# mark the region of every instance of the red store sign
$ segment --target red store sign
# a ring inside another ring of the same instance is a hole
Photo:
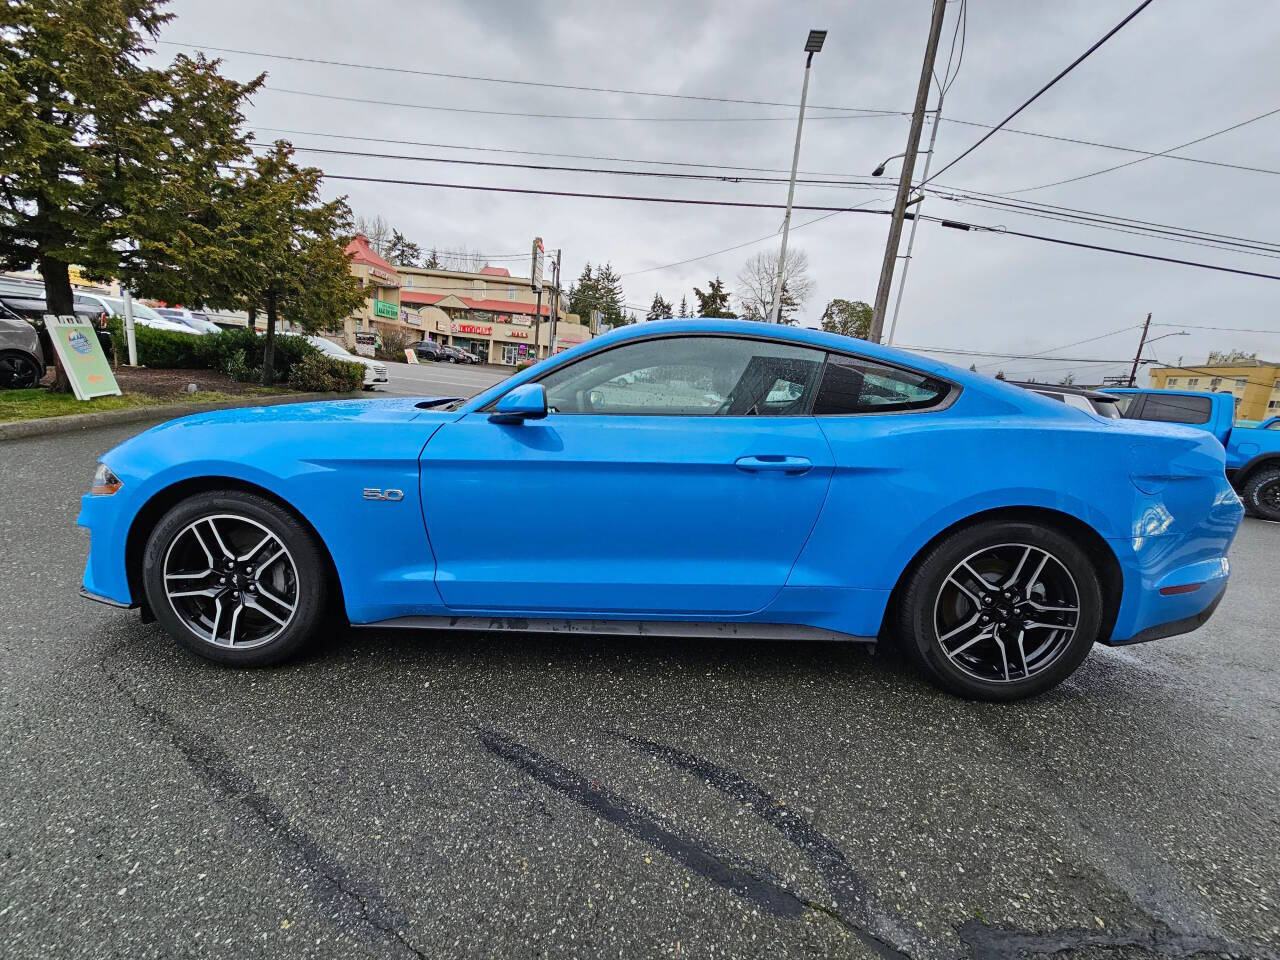
[[[451,327],[451,333],[473,334],[487,337],[491,335],[492,328],[468,323],[452,322]]]

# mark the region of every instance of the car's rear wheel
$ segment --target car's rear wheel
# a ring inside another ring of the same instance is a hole
[[[322,549],[311,532],[295,516],[264,497],[241,491],[216,491],[197,494],[177,504],[161,518],[148,539],[143,555],[143,582],[151,610],[164,628],[189,650],[209,660],[231,665],[260,666],[278,663],[296,654],[316,633],[324,617],[329,576]]]
[[[1245,484],[1241,496],[1242,501],[1248,511],[1261,518],[1273,521],[1280,521],[1280,467],[1259,469],[1253,473]]]
[[[37,361],[26,353],[14,350],[0,351],[0,389],[28,389],[36,387],[42,378],[44,372]]]
[[[932,681],[944,689],[971,699],[1007,701],[1036,695],[1057,685],[1078,668],[1098,636],[1103,614],[1103,597],[1098,575],[1085,551],[1055,528],[1032,523],[995,521],[958,530],[933,546],[914,569],[900,597],[898,623],[903,644]]]

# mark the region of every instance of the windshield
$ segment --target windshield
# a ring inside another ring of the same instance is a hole
[[[132,305],[133,317],[146,320],[172,324],[176,322],[161,315],[155,310],[145,305],[134,301]],[[106,303],[114,315],[124,316],[124,300],[115,298],[101,297],[102,301]]]
[[[319,336],[312,336],[307,338],[310,343],[318,349],[331,355],[342,356],[352,356],[347,350],[331,341]]]

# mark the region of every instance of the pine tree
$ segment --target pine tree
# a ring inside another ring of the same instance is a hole
[[[730,309],[730,294],[718,276],[710,281],[706,294],[695,286],[694,293],[698,303],[698,316],[712,318],[731,318],[735,316]]]
[[[242,174],[237,221],[243,233],[235,247],[239,252],[237,267],[246,294],[244,306],[251,309],[264,308],[267,320],[262,382],[269,385],[273,377],[275,327],[280,315],[310,331],[335,327],[365,300],[365,295],[350,272],[344,248],[353,223],[345,198],[322,203],[319,194],[322,170],[296,166],[291,145],[279,140],[268,153],[254,158],[252,169]]]
[[[684,318],[689,316],[686,296],[682,296],[678,317]]]
[[[163,70],[142,65],[150,44],[170,18],[159,0],[25,0],[5,5],[5,27],[0,33],[0,232],[0,264],[14,269],[36,264],[44,280],[47,306],[51,313],[68,314],[74,309],[69,267],[78,263],[94,279],[116,278],[139,292],[180,302],[202,303],[218,300],[226,290],[222,275],[236,253],[216,246],[233,192],[226,170],[248,158],[247,136],[241,129],[243,102],[261,85],[262,76],[243,85],[219,76],[217,61],[181,56]]]
[[[655,293],[652,303],[646,316],[646,321],[651,321],[665,319],[671,317],[673,312],[671,304],[664,299],[660,293]]]

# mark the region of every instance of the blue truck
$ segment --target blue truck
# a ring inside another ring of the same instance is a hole
[[[1280,521],[1280,416],[1270,418],[1253,427],[1235,424],[1235,400],[1232,394],[1141,388],[1106,388],[1105,392],[1118,395],[1121,416],[1130,419],[1180,423],[1202,428],[1213,433],[1226,448],[1226,474],[1250,514],[1269,520]]]

